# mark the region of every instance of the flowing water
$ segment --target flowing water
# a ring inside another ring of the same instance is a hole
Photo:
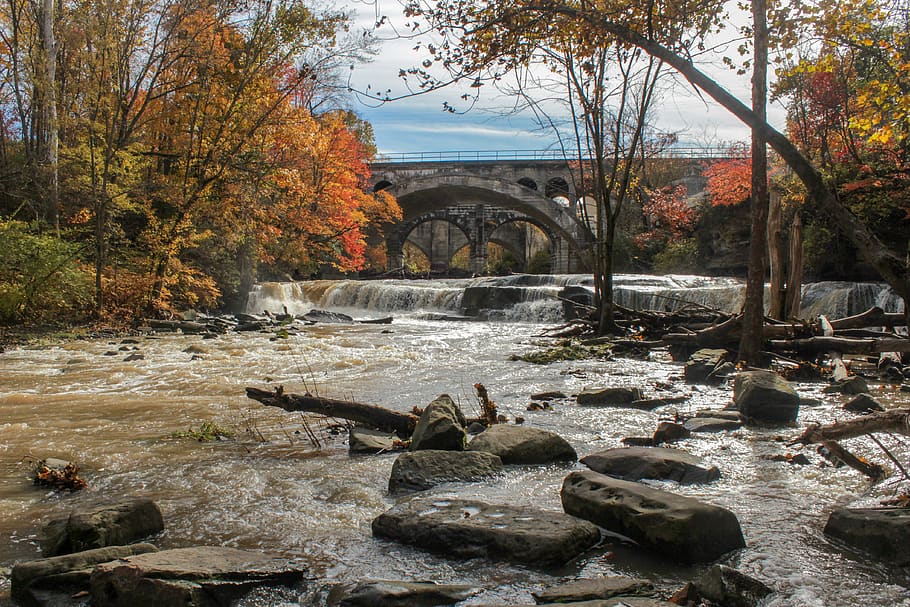
[[[477,585],[487,590],[464,604],[503,602],[531,603],[530,592],[566,579],[619,573],[650,578],[660,588],[671,592],[699,571],[616,546],[601,546],[560,570],[540,570],[501,563],[450,560],[371,537],[370,521],[396,502],[385,489],[395,454],[354,457],[347,455],[346,433],[332,434],[325,423],[311,419],[309,425],[322,441],[317,448],[306,438],[301,415],[266,407],[244,397],[244,386],[284,386],[286,390],[370,402],[405,411],[447,392],[470,414],[478,409],[471,385],[482,382],[505,415],[563,435],[581,455],[619,445],[624,436],[651,434],[659,418],[675,414],[671,406],[653,411],[578,407],[571,401],[558,402],[551,411],[526,412],[531,394],[555,389],[572,395],[587,386],[638,386],[655,395],[666,382],[692,396],[679,411],[722,406],[730,399],[729,389],[684,386],[680,366],[658,351],[648,360],[577,361],[538,366],[508,358],[540,347],[539,334],[561,309],[551,294],[585,279],[565,277],[522,286],[547,292],[493,314],[497,321],[454,322],[465,285],[458,282],[418,283],[388,281],[354,284],[327,281],[262,285],[251,300],[250,309],[299,312],[315,307],[351,312],[357,317],[395,316],[392,325],[350,324],[304,326],[284,339],[261,333],[232,333],[208,340],[199,336],[167,335],[137,337],[135,343],[99,338],[12,349],[0,355],[0,569],[39,556],[38,535],[43,523],[68,511],[141,494],[156,500],[165,515],[166,531],[154,541],[164,548],[208,544],[260,549],[308,561],[316,589],[323,582],[369,578],[429,580]],[[799,428],[749,429],[694,437],[681,445],[721,468],[721,480],[701,487],[666,487],[728,508],[739,516],[748,547],[726,559],[729,564],[769,582],[777,592],[768,604],[778,607],[851,606],[910,606],[908,572],[886,567],[830,543],[821,531],[831,509],[856,502],[867,505],[894,494],[900,486],[887,481],[874,489],[855,471],[826,467],[814,450],[806,452],[813,464],[802,468],[764,458],[788,450],[775,436],[795,436]],[[572,466],[514,467],[487,482],[442,486],[431,493],[560,510],[559,485]],[[26,458],[58,457],[79,463],[90,487],[75,494],[58,494],[31,486]],[[822,384],[797,384],[802,396],[821,400],[821,405],[801,409],[799,424],[840,418],[843,397],[822,395]],[[206,443],[171,435],[210,420],[237,433],[233,439]],[[875,385],[874,394],[885,406],[909,406],[910,394]],[[849,446],[883,464],[884,454],[868,441],[854,440]],[[885,443],[906,462],[909,449],[888,437]],[[692,294],[695,276],[674,279]],[[303,598],[300,604],[319,605],[319,598]],[[145,358],[126,361],[136,351]]]

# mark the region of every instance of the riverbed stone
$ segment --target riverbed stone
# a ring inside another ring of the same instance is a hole
[[[882,560],[902,566],[910,565],[910,553],[907,549],[910,544],[910,508],[896,508],[845,508],[835,510],[830,514],[823,533],[853,547],[869,553]]]
[[[705,467],[701,458],[680,450],[660,447],[629,447],[610,449],[594,453],[581,458],[581,462],[596,472],[624,480],[635,481],[642,479],[669,480],[684,484],[695,484],[711,482],[721,476],[716,466]]]
[[[475,606],[477,607],[680,607],[675,603],[655,598],[630,596],[616,596],[608,599],[599,599],[567,603],[511,604],[481,604]]]
[[[693,433],[705,433],[720,432],[739,429],[742,425],[742,421],[738,419],[715,418],[709,417],[692,417],[683,424],[686,429]]]
[[[371,524],[374,536],[413,545],[426,550],[458,558],[488,558],[515,562],[544,567],[564,564],[598,542],[601,536],[599,529],[591,523],[560,512],[491,504],[470,500],[427,498],[421,497],[402,502],[375,518]]]
[[[298,317],[309,322],[335,324],[350,324],[354,323],[353,317],[345,314],[324,310],[313,309]]]
[[[91,574],[96,565],[130,556],[157,551],[154,545],[146,543],[139,543],[126,546],[110,546],[79,552],[18,563],[13,566],[10,577],[12,598],[20,605],[27,607],[34,607],[54,602],[55,598],[67,598],[79,592],[88,590]]]
[[[731,353],[725,349],[699,349],[690,356],[684,366],[684,378],[686,383],[691,384],[720,383],[723,378],[716,372],[723,364],[731,359]]]
[[[466,420],[461,410],[447,394],[442,394],[429,404],[422,413],[411,436],[411,450],[431,449],[454,450],[464,450],[467,436],[466,429]]]
[[[774,591],[764,582],[725,565],[715,564],[710,567],[695,579],[692,583],[692,588],[699,598],[708,600],[725,607],[756,607],[768,596]]]
[[[352,427],[349,432],[349,454],[372,454],[394,450],[396,438],[394,434],[377,430],[359,427]]]
[[[503,464],[502,460],[494,454],[478,451],[421,450],[401,454],[393,464],[388,487],[390,492],[419,491],[428,489],[445,482],[468,482],[481,480],[489,477],[502,470]]]
[[[42,554],[47,557],[60,555],[103,547],[129,544],[156,534],[164,529],[163,517],[157,505],[149,498],[137,498],[132,500],[111,505],[92,511],[75,511],[65,517],[52,520],[42,529]]]
[[[675,442],[687,438],[691,436],[691,431],[686,428],[683,424],[675,422],[665,421],[661,421],[658,425],[651,438],[650,444],[656,446],[666,443]]]
[[[861,377],[855,375],[836,381],[822,390],[825,394],[837,393],[851,395],[861,394],[870,392],[867,382]]]
[[[496,424],[475,437],[467,446],[467,450],[490,453],[499,457],[503,464],[526,465],[535,465],[559,462],[574,462],[578,458],[575,449],[562,437],[555,433],[538,428],[501,424]]]
[[[479,593],[482,589],[466,585],[439,584],[431,582],[415,582],[392,580],[364,580],[355,582],[336,585],[328,592],[327,603],[328,607],[433,607],[454,604],[465,600]]]
[[[91,593],[93,607],[137,607],[146,605],[160,607],[227,607],[257,587],[270,586],[296,586],[303,581],[306,571],[303,563],[263,553],[224,547],[204,546],[167,550],[128,557],[115,561],[98,565],[91,575]]]
[[[737,421],[741,421],[740,413],[734,409],[700,409],[693,415],[697,418],[707,418],[724,419]]]
[[[531,593],[537,603],[572,603],[602,599],[607,599],[618,596],[630,596],[651,594],[655,589],[649,581],[643,579],[624,576],[605,576],[596,578],[575,580],[536,592]]]
[[[843,410],[860,414],[866,414],[885,411],[885,408],[876,400],[868,394],[857,394],[843,405]]]
[[[594,523],[610,531],[624,535],[669,559],[685,563],[710,562],[733,550],[744,547],[745,543],[739,523],[735,515],[728,510],[691,498],[649,487],[643,484],[614,478],[592,471],[575,471],[564,480],[561,492],[562,503],[566,512]]]
[[[643,400],[643,394],[640,388],[636,387],[609,387],[605,388],[590,388],[582,390],[576,397],[577,404],[581,406],[630,406],[633,401]]]
[[[733,399],[737,409],[745,420],[778,423],[787,423],[796,421],[799,408],[799,396],[795,389],[779,375],[770,371],[758,370],[744,372],[737,374],[734,380],[734,394]]]

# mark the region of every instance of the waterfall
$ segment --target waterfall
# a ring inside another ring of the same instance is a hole
[[[584,302],[593,292],[593,278],[589,275],[511,275],[468,279],[413,280],[319,280],[295,282],[266,282],[257,284],[249,295],[246,309],[250,314],[277,313],[303,314],[314,308],[343,312],[358,317],[380,314],[416,315],[421,314],[465,315],[484,320],[536,322],[559,322],[567,318],[567,299]],[[614,300],[622,306],[634,309],[672,311],[694,304],[733,313],[741,310],[744,293],[744,281],[735,278],[680,275],[657,276],[630,274],[614,275]],[[889,286],[878,283],[820,282],[803,285],[801,317],[807,319],[823,314],[836,318],[859,313],[875,305],[889,312],[902,311],[902,302]]]

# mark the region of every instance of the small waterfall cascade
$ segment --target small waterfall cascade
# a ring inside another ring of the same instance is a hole
[[[589,302],[594,289],[591,275],[511,275],[502,277],[426,280],[320,280],[293,282],[266,282],[256,285],[249,295],[246,309],[250,314],[275,313],[303,314],[315,308],[342,312],[358,317],[381,314],[467,316],[481,320],[532,322],[562,322],[570,312],[566,301]],[[741,309],[744,295],[744,281],[735,278],[686,275],[653,275],[619,274],[614,276],[614,300],[622,306],[633,309],[671,311],[693,304],[732,313]],[[890,287],[881,283],[820,282],[803,285],[801,317],[807,319],[823,314],[837,318],[859,313],[877,305],[889,312],[902,312],[903,303]]]

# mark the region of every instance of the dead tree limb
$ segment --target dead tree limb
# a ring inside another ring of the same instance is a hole
[[[864,474],[874,481],[880,480],[885,477],[885,471],[880,465],[869,462],[852,454],[836,441],[823,441],[822,445],[827,448],[832,455],[843,462],[848,466]]]
[[[877,432],[890,432],[910,436],[910,408],[900,408],[824,425],[810,424],[801,435],[789,444],[810,444],[847,439]]]
[[[288,411],[299,411],[310,412],[348,420],[378,429],[397,433],[401,437],[410,437],[418,418],[412,414],[398,412],[375,405],[313,396],[309,395],[285,394],[280,386],[274,392],[251,387],[246,387],[247,397],[266,405],[278,407]]]
[[[859,339],[840,337],[829,337],[819,336],[804,339],[786,340],[771,340],[770,347],[774,350],[786,350],[795,351],[801,354],[810,355],[833,351],[845,354],[874,354],[882,352],[910,352],[910,340],[899,338]]]
[[[866,311],[856,315],[830,321],[832,328],[836,331],[847,329],[856,329],[876,326],[900,326],[905,324],[905,318],[903,314],[899,313],[886,313],[879,307],[873,307]]]

